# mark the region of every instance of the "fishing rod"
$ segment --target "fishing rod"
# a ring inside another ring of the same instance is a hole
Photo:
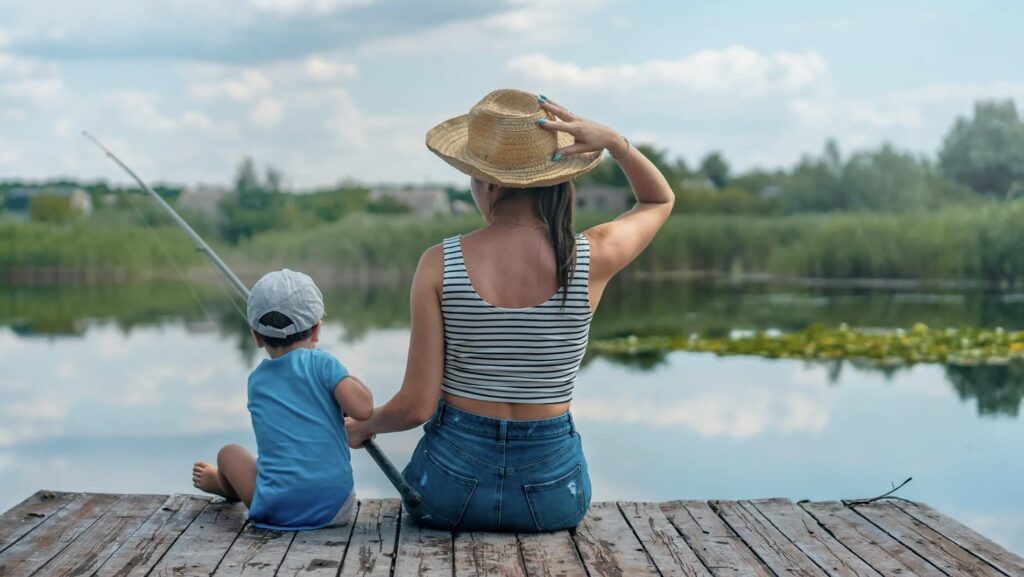
[[[90,140],[137,183],[167,214],[192,241],[198,250],[206,255],[210,260],[227,278],[244,299],[248,300],[249,289],[214,251],[170,205],[123,162],[89,132],[82,131],[83,136]],[[418,491],[408,484],[391,461],[380,449],[372,439],[364,441],[363,447],[399,493],[403,502],[407,507],[416,508],[422,503],[422,497]]]

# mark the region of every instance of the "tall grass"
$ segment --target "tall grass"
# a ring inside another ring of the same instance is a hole
[[[169,267],[170,263],[159,245],[163,245],[179,264],[190,265],[198,262],[198,254],[178,228],[159,227],[151,231],[136,225],[96,225],[85,222],[64,225],[32,222],[16,222],[0,219],[0,271],[23,268],[50,267],[79,268],[114,268],[140,272]]]
[[[695,270],[725,273],[743,272],[842,279],[859,278],[944,280],[967,279],[1006,285],[1024,283],[1024,203],[1000,203],[966,209],[960,208],[901,214],[849,213],[778,216],[674,215],[628,271],[666,271]],[[483,223],[478,216],[427,218],[357,214],[315,228],[267,232],[246,241],[225,255],[230,262],[253,262],[265,266],[314,264],[324,267],[356,267],[411,272],[424,250],[451,235],[471,231]],[[166,260],[145,229],[125,225],[96,227],[85,223],[69,226],[0,222],[0,269],[23,266],[136,267],[166,266]],[[198,257],[178,230],[159,226],[156,232],[180,262],[194,263]],[[584,229],[598,221],[595,215],[581,215],[577,228]]]
[[[984,206],[969,210],[959,209],[903,214],[856,213],[804,215],[779,217],[734,216],[679,216],[671,219],[633,266],[636,271],[692,270],[761,272],[808,277],[837,278],[934,279],[974,279],[994,283],[1018,283],[1024,281],[1024,203]]]

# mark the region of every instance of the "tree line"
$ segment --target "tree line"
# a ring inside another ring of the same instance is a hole
[[[993,200],[1012,201],[1024,194],[1024,125],[1012,100],[977,101],[971,116],[958,118],[947,132],[935,159],[901,150],[889,144],[844,155],[836,141],[828,140],[819,154],[807,154],[789,169],[734,171],[723,152],[709,152],[693,167],[682,157],[670,158],[669,152],[650,145],[638,145],[666,176],[677,194],[677,213],[749,214],[754,215],[886,211],[908,212],[962,204],[978,204]],[[296,193],[284,189],[282,172],[270,166],[260,172],[251,158],[245,158],[239,165],[229,192],[220,202],[217,216],[196,213],[186,215],[204,234],[215,234],[233,245],[264,231],[302,229],[334,221],[353,213],[400,214],[409,210],[395,195],[372,200],[368,188],[352,182]],[[91,194],[96,205],[114,209],[100,212],[101,222],[137,223],[137,211],[148,224],[163,222],[159,210],[140,195],[123,194],[134,189],[112,186],[104,182],[81,184],[66,179],[49,182],[45,186],[76,186]],[[618,187],[629,195],[627,180],[615,162],[607,158],[593,171],[577,180],[580,186],[594,184]],[[59,222],[73,218],[54,199],[38,198],[40,220]],[[153,188],[173,204],[185,190],[182,186],[164,183]],[[18,187],[43,185],[12,181],[0,183],[0,195]],[[451,200],[470,201],[468,190],[448,189]]]
[[[987,199],[1015,200],[1024,194],[1024,125],[1012,100],[977,101],[972,116],[958,118],[947,132],[935,159],[900,150],[889,144],[843,156],[837,141],[828,140],[819,154],[804,155],[790,170],[770,170],[754,169],[735,175],[722,152],[710,152],[692,169],[683,158],[670,159],[666,151],[650,146],[639,147],[662,170],[677,193],[677,207],[680,212],[775,214],[850,211],[910,211],[957,203],[969,203]],[[579,183],[628,187],[628,182],[616,163],[606,158],[597,169],[582,178]]]

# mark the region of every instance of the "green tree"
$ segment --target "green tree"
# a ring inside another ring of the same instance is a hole
[[[843,168],[838,146],[831,140],[826,143],[821,157],[805,155],[783,181],[780,202],[782,211],[787,213],[802,212],[823,212],[847,209],[849,204],[841,185]]]
[[[716,188],[721,189],[725,187],[729,182],[730,168],[724,157],[720,152],[715,151],[706,155],[701,162],[700,167],[700,171],[713,183]]]
[[[934,185],[931,168],[925,161],[911,154],[898,151],[888,144],[884,144],[879,150],[854,153],[847,162],[842,172],[841,188],[848,200],[848,208],[854,210],[908,210],[926,207],[934,197]]]
[[[293,198],[305,219],[318,222],[333,222],[351,213],[367,209],[369,191],[365,188],[359,187],[343,187],[321,190],[305,194],[297,195]]]
[[[408,204],[393,196],[385,196],[377,200],[370,201],[366,207],[367,212],[379,214],[402,214],[409,213],[411,210]]]
[[[224,217],[221,224],[223,237],[233,243],[265,231],[293,227],[301,223],[302,216],[291,195],[280,191],[282,179],[281,173],[272,168],[266,169],[266,179],[261,181],[251,158],[246,157],[240,164],[236,174],[234,191],[224,197],[219,206]]]
[[[939,163],[944,173],[951,178],[968,186],[979,193],[1005,196],[1015,187],[1015,183],[1024,182],[1024,126],[1019,117],[1013,100],[999,101],[980,101],[975,103],[973,118],[958,118],[944,140],[939,155]]]

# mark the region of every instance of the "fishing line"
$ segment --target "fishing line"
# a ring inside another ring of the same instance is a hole
[[[128,196],[123,188],[118,187],[118,191],[123,201],[132,207],[133,211],[142,223],[149,234],[164,255],[170,262],[192,297],[201,310],[208,322],[215,325],[216,322],[208,310],[204,305],[197,292],[173,256],[160,239],[153,226],[145,217],[136,205]]]
[[[214,272],[214,277],[218,285],[221,289],[226,298],[230,301],[236,311],[245,322],[248,327],[248,318],[246,314],[239,305],[234,294],[229,289],[223,280],[219,272],[209,260],[204,259],[207,267]]]

